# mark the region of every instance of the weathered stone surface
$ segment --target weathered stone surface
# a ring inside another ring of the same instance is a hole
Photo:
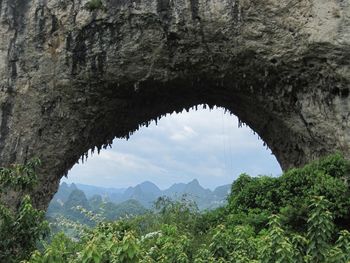
[[[271,149],[284,169],[302,164],[324,154],[338,150],[350,158],[350,101],[349,96],[350,66],[350,0],[103,0],[103,8],[90,11],[84,7],[89,0],[0,0],[0,166],[16,162],[20,163],[34,156],[39,156],[43,162],[38,189],[33,193],[38,206],[45,207],[56,190],[60,179],[88,149],[109,145],[114,137],[125,137],[142,125],[165,114],[203,103],[225,107],[256,131]],[[21,193],[8,193],[3,199],[14,208],[17,204]]]

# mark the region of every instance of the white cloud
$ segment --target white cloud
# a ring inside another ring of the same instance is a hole
[[[144,172],[146,169],[148,172],[159,173],[165,173],[166,170],[158,166],[153,164],[151,159],[142,158],[133,154],[129,154],[120,152],[110,151],[102,151],[96,158],[95,162],[99,162],[104,163],[108,162],[116,168],[118,169],[121,168],[124,170],[135,171],[140,172]]]
[[[174,131],[170,137],[170,139],[171,139],[175,141],[179,141],[188,140],[192,138],[198,134],[190,127],[186,125],[182,127],[183,128],[175,132]]]

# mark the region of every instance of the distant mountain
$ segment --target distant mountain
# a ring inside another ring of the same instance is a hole
[[[76,189],[70,193],[70,194],[67,200],[64,204],[63,207],[68,210],[69,209],[76,208],[74,207],[80,206],[86,209],[90,209],[90,206],[85,194],[82,190]]]
[[[183,193],[186,186],[186,184],[184,183],[178,183],[174,184],[169,188],[163,191],[163,194],[167,196],[174,196],[180,193]]]
[[[139,201],[142,205],[148,208],[152,207],[153,203],[158,197],[162,195],[162,191],[154,184],[150,182],[146,181],[134,187],[130,187],[126,190],[122,196],[122,200],[127,200],[131,199]]]
[[[54,194],[53,200],[55,200],[62,203],[66,202],[68,198],[72,191],[76,190],[78,189],[76,185],[73,183],[70,185],[66,184],[68,183],[63,182],[60,186],[59,189],[55,195]]]
[[[218,187],[214,189],[213,193],[215,197],[222,199],[227,197],[231,190],[231,184],[226,184],[228,185],[223,185]]]
[[[97,211],[102,206],[104,202],[102,196],[98,195],[95,195],[93,196],[88,200],[91,208],[93,211]]]
[[[173,199],[181,198],[184,195],[195,201],[201,210],[215,208],[222,205],[226,202],[226,198],[231,188],[231,185],[225,185],[217,187],[214,191],[209,190],[202,187],[197,179],[195,179],[188,183],[177,183],[164,190],[159,189],[159,187],[152,182],[146,181],[133,187],[130,187],[126,189],[110,188],[106,188],[81,184],[73,184],[69,185],[65,183],[62,183],[52,202],[51,208],[58,205],[54,202],[62,203],[66,202],[70,193],[77,189],[82,190],[87,198],[92,209],[98,207],[102,203],[107,203],[109,202],[119,204],[131,200],[136,200],[141,205],[146,208],[151,208],[155,200],[161,196],[167,196]]]
[[[129,216],[140,215],[145,213],[149,211],[136,200],[128,200],[118,204],[110,202],[105,202],[101,195],[95,195],[88,200],[86,196],[82,190],[74,189],[69,195],[66,201],[62,204],[56,200],[52,200],[50,204],[46,215],[49,221],[56,221],[61,216],[73,221],[83,224],[92,226],[97,223],[94,221],[83,212],[76,208],[81,207],[87,211],[90,211],[101,216],[107,220],[114,220]]]
[[[103,197],[106,197],[111,195],[112,194],[122,194],[125,190],[125,188],[107,188],[89,185],[81,184],[76,184],[77,188],[78,188],[84,192],[87,198],[90,198],[94,196],[95,195],[99,195]]]
[[[97,222],[96,218],[108,220],[116,220],[121,218],[144,214],[151,210],[154,203],[160,196],[167,196],[174,200],[182,198],[183,196],[196,202],[200,210],[213,209],[222,206],[226,203],[227,196],[231,189],[231,185],[225,185],[217,187],[212,191],[201,186],[197,179],[195,179],[188,183],[177,183],[164,190],[159,189],[154,183],[147,181],[132,187],[126,189],[106,188],[81,184],[72,184],[62,183],[54,197],[49,205],[46,215],[48,221],[52,223],[54,232],[58,232],[63,231],[70,236],[76,238],[77,231],[66,227],[67,224],[62,224],[66,219],[89,226],[95,226]],[[83,208],[84,212],[78,209],[78,206]],[[90,217],[93,215],[99,215],[96,217]]]
[[[73,189],[76,187],[68,187],[68,189],[66,184],[62,184],[63,186],[63,191],[60,189],[56,195],[61,198],[53,199],[50,203],[46,215],[49,220],[55,220],[61,216],[63,216],[68,219],[79,222],[83,224],[91,225],[94,223],[81,212],[77,208],[78,206],[83,208],[91,212],[91,207],[89,202],[84,192],[78,189]],[[62,194],[68,192],[68,190],[71,190],[67,198],[65,195],[62,199]],[[65,199],[65,202],[61,201]]]
[[[194,181],[189,182],[186,186],[183,191],[184,194],[191,194],[197,197],[201,197],[205,198],[213,194],[212,193],[209,189],[204,189],[199,183],[197,179],[192,180]]]

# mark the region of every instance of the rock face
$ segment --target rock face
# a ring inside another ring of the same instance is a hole
[[[140,126],[165,114],[204,103],[224,107],[259,134],[276,156],[283,169],[299,165],[330,152],[340,151],[350,158],[350,98],[350,0],[112,0],[93,1],[85,0],[0,0],[0,165],[5,166],[12,163],[22,163],[34,156],[39,156],[44,164],[39,171],[40,183],[32,194],[38,207],[45,208],[57,189],[60,178],[90,149],[103,147],[111,143],[114,137],[127,137]],[[14,208],[23,193],[8,193],[1,198]]]

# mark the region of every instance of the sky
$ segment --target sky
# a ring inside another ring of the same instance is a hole
[[[114,139],[111,149],[101,150],[100,154],[95,153],[82,163],[77,164],[69,171],[68,177],[62,180],[69,183],[79,183],[105,187],[124,188],[136,185],[145,181],[151,181],[163,190],[173,184],[182,182],[186,183],[197,178],[201,185],[207,188],[213,189],[218,186],[232,183],[242,172],[253,176],[266,175],[276,176],[282,174],[281,169],[275,157],[270,150],[263,146],[263,142],[250,128],[245,126],[238,128],[238,119],[233,115],[224,112],[224,108],[218,108],[211,110],[199,107],[197,111],[193,109],[188,112],[184,111],[178,114],[168,114],[156,123],[154,122],[148,127],[142,127],[128,139]]]

